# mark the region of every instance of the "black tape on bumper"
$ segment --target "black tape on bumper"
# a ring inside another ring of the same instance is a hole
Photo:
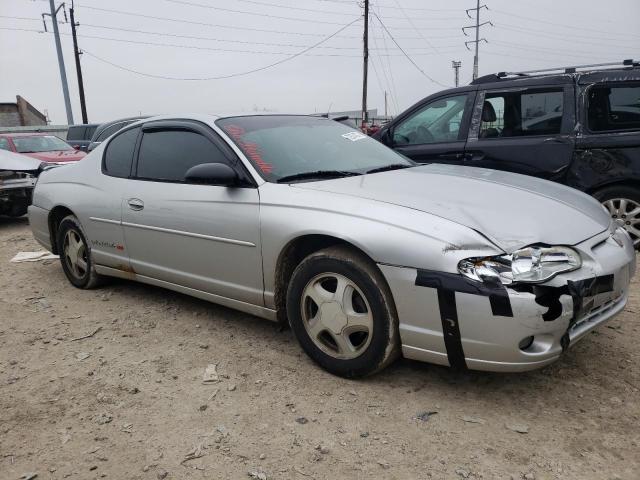
[[[506,288],[500,284],[489,285],[485,283],[478,283],[456,274],[425,270],[418,270],[415,285],[437,289],[438,300],[444,340],[450,365],[454,368],[466,368],[466,363],[459,328],[455,293],[459,292],[488,297],[493,315],[497,316],[514,317]]]

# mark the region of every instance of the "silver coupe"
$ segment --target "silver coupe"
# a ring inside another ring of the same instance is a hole
[[[399,356],[460,368],[499,371],[521,371],[541,367],[557,360],[567,348],[621,311],[627,302],[629,283],[636,269],[632,239],[593,198],[576,190],[536,178],[480,168],[416,164],[348,126],[324,118],[289,115],[210,116],[190,115],[147,118],[123,128],[78,163],[44,172],[37,183],[28,215],[35,238],[47,249],[60,255],[62,267],[70,282],[78,288],[93,288],[106,276],[131,279],[181,292],[275,321],[288,322],[305,352],[322,367],[339,376],[356,377],[377,372]]]

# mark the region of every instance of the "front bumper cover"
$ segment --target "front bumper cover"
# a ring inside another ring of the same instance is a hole
[[[460,368],[497,371],[524,371],[544,366],[556,360],[562,352],[594,328],[610,319],[623,309],[628,297],[628,285],[635,271],[635,253],[629,240],[621,246],[606,232],[577,246],[585,261],[581,269],[563,274],[544,284],[538,285],[524,284],[509,286],[495,285],[473,281],[458,274],[380,265],[394,296],[400,322],[400,331],[403,353],[406,357]],[[530,344],[525,339],[532,337]]]

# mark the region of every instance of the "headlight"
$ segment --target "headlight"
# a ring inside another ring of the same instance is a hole
[[[539,283],[547,281],[559,273],[577,270],[581,265],[580,254],[571,248],[562,246],[550,247],[530,246],[516,251],[509,255],[495,257],[473,258],[463,260],[458,263],[458,270],[463,275],[476,281],[498,281],[506,285],[519,282],[530,283]]]

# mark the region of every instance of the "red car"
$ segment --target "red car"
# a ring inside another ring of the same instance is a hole
[[[76,150],[65,142],[65,141],[54,135],[45,133],[11,133],[9,134],[0,134],[0,149],[6,150],[25,155],[49,163],[64,163],[77,161],[86,156],[86,153]]]

